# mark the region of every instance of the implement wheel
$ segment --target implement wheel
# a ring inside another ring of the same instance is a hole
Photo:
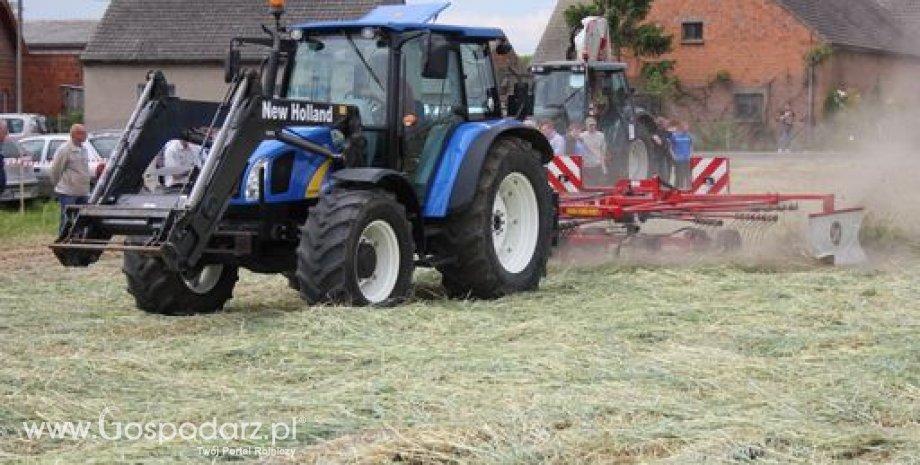
[[[717,230],[713,244],[714,251],[719,254],[729,254],[736,253],[741,249],[742,243],[742,237],[739,231],[733,229]]]
[[[464,212],[452,215],[446,222],[444,233],[435,238],[433,246],[439,256],[437,268],[442,274],[442,283],[451,296],[460,297],[497,298],[511,293],[536,289],[544,273],[550,250],[553,218],[553,203],[539,153],[526,142],[516,138],[501,138],[494,143],[486,157],[471,206]]]
[[[124,253],[123,271],[127,279],[128,291],[135,299],[137,307],[147,313],[175,316],[184,316],[218,312],[230,298],[238,278],[238,270],[237,266],[217,264],[206,265],[188,273],[179,273],[169,270],[159,257],[129,252]]]
[[[396,303],[407,298],[410,291],[414,269],[414,248],[410,225],[404,208],[384,190],[335,190],[322,196],[301,230],[301,241],[297,251],[298,266],[296,276],[302,298],[310,304],[323,303],[344,304],[357,306]]]

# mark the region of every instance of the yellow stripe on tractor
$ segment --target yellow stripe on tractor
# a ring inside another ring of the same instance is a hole
[[[331,160],[326,160],[316,171],[309,184],[304,198],[315,198],[319,197],[322,186],[322,184],[331,165]]]

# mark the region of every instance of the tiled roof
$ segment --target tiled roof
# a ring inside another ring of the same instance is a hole
[[[44,20],[42,21],[25,21],[23,25],[23,36],[28,48],[55,48],[59,47],[84,48],[100,22],[96,20]]]
[[[551,61],[564,60],[571,41],[570,35],[570,31],[565,22],[564,11],[572,5],[580,3],[588,3],[588,0],[558,0],[557,5],[549,21],[547,28],[544,33],[534,54],[533,63],[537,63]]]
[[[833,44],[886,52],[915,55],[919,52],[909,47],[909,33],[890,10],[871,0],[775,0],[829,42]],[[885,0],[893,5],[904,4],[913,0]]]
[[[803,23],[832,44],[907,55],[920,55],[920,0],[772,0],[786,9]],[[563,13],[570,5],[589,2],[587,0],[559,0],[534,56],[534,62],[564,59],[570,40]]]
[[[81,58],[86,62],[193,62],[222,60],[228,48],[231,38],[240,36],[263,37],[260,25],[273,22],[267,10],[267,2],[256,0],[210,0],[205,2],[184,0],[112,0],[99,26]],[[313,21],[359,18],[378,4],[403,4],[404,0],[289,0],[284,21],[291,24]]]

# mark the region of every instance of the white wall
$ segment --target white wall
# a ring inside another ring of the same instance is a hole
[[[208,65],[124,65],[90,64],[84,66],[85,110],[85,121],[89,130],[123,128],[135,107],[138,96],[137,84],[146,82],[147,72],[152,69],[162,70],[168,83],[174,85],[177,97],[186,99],[212,101],[220,101],[224,96],[229,86],[223,82],[223,66],[218,64]]]

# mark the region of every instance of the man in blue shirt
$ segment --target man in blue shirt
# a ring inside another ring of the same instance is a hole
[[[682,122],[678,124],[676,131],[671,132],[669,137],[671,145],[671,149],[675,160],[676,182],[676,186],[680,189],[687,189],[691,188],[691,174],[690,161],[693,151],[693,138],[689,131],[689,124]]]

